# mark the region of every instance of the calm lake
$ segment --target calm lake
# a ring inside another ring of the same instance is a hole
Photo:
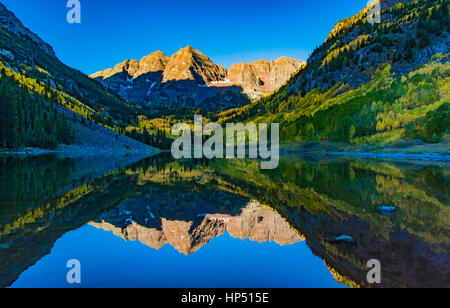
[[[324,156],[284,156],[277,170],[259,170],[259,162],[250,160],[197,160],[175,161],[165,154],[152,157],[101,157],[65,158],[53,155],[34,157],[0,157],[0,287],[314,287],[450,287],[450,165],[446,163],[377,160]],[[73,258],[81,263],[81,284],[72,285],[67,282],[67,262]],[[381,267],[381,285],[369,284],[367,280],[367,262],[373,259],[379,260]]]

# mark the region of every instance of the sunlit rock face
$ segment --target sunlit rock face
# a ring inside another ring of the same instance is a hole
[[[250,103],[250,99],[257,99],[281,87],[305,62],[299,60],[283,57],[271,62],[263,60],[257,62],[236,64],[232,65],[229,71],[220,65],[216,64],[204,54],[190,46],[185,46],[169,58],[160,51],[151,54],[139,60],[127,60],[109,69],[92,74],[90,77],[100,82],[107,88],[137,104],[154,109],[163,108],[182,108],[201,109],[212,111],[227,109],[241,106]]]
[[[136,60],[128,60],[128,59],[121,63],[117,64],[114,68],[105,70],[91,75],[92,78],[99,78],[106,79],[116,74],[122,73],[126,73],[129,77],[136,78],[142,75],[153,72],[163,72],[166,66],[169,61],[169,57],[160,51],[158,51],[144,57],[140,61]]]
[[[208,209],[209,213],[205,213],[202,209],[207,201],[200,196],[195,196],[193,201],[199,205],[197,215],[192,211],[188,211],[185,219],[165,218],[171,216],[171,210],[162,206],[156,207],[150,199],[136,199],[126,201],[115,209],[103,215],[97,221],[89,223],[96,227],[110,232],[126,240],[134,241],[138,240],[142,243],[157,250],[168,244],[183,254],[188,255],[197,251],[215,237],[222,236],[227,230],[231,237],[242,239],[248,239],[262,243],[267,241],[274,242],[280,245],[290,245],[303,240],[280,215],[256,202],[247,200],[239,215],[235,215],[219,210]]]
[[[305,62],[287,57],[282,57],[274,61],[269,62],[264,60],[248,63],[245,62],[232,65],[228,73],[228,78],[231,83],[242,87],[244,92],[253,98],[258,98],[279,88],[291,78],[292,76]]]
[[[222,80],[226,77],[226,69],[213,63],[209,58],[199,51],[189,46],[187,46],[176,53],[171,57],[165,70],[163,76],[163,82],[174,80],[194,80],[201,84],[206,84],[210,82],[216,82]]]

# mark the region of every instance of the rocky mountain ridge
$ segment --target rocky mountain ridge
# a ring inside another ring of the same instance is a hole
[[[107,88],[140,105],[150,107],[184,107],[193,109],[200,108],[208,110],[218,110],[240,106],[249,102],[249,99],[257,99],[275,90],[284,84],[305,62],[299,60],[283,57],[271,62],[264,60],[248,63],[233,64],[229,71],[220,65],[216,64],[204,54],[188,45],[177,52],[169,58],[159,51],[139,60],[127,60],[110,69],[94,73],[90,77],[100,82]],[[235,96],[241,96],[238,100]]]
[[[110,69],[100,72],[91,75],[92,78],[102,77],[103,78],[108,78],[116,74],[125,73],[129,76],[133,78],[137,78],[142,75],[154,72],[164,71],[169,59],[165,54],[160,51],[158,51],[144,57],[140,61],[136,60],[130,60],[128,59],[121,63],[117,64],[114,68]]]
[[[1,3],[0,4],[0,28],[4,29],[20,37],[28,38],[36,44],[42,50],[48,55],[52,57],[56,57],[55,53],[52,47],[46,43],[22,24],[18,18]]]

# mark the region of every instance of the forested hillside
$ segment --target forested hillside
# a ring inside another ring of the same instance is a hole
[[[65,116],[58,114],[62,107],[76,114],[80,121],[86,123],[93,122],[119,134],[126,134],[140,141],[144,141],[157,147],[161,144],[167,144],[165,135],[158,139],[146,138],[147,134],[151,136],[158,134],[158,130],[146,132],[136,126],[138,116],[146,113],[143,109],[136,106],[119,96],[107,90],[99,83],[80,72],[67,66],[60,62],[54,53],[52,48],[23,25],[4,5],[0,3],[0,62],[2,91],[0,93],[2,116],[8,119],[1,124],[2,132],[0,147],[9,148],[27,147],[54,148],[60,144],[69,143],[74,140],[76,133],[67,128]]]
[[[281,138],[284,143],[318,140],[349,142],[356,144],[391,144],[404,139],[419,139],[428,143],[435,143],[443,140],[444,135],[449,132],[450,122],[449,106],[450,38],[449,0],[420,0],[416,1],[382,1],[382,23],[373,25],[367,21],[368,8],[356,15],[339,22],[330,34],[325,43],[314,51],[305,67],[281,89],[274,94],[246,107],[220,113],[217,118],[221,123],[237,121],[280,122],[282,130]]]
[[[67,120],[63,114],[58,113],[54,105],[46,104],[41,96],[31,96],[27,90],[23,88],[16,88],[16,84],[6,74],[4,68],[0,77],[0,145],[4,148],[35,147],[49,148],[54,149],[59,144],[68,144],[73,142],[75,136]]]

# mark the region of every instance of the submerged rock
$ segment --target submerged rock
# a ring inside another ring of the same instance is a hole
[[[396,207],[386,206],[380,206],[379,209],[383,215],[393,215],[395,213],[396,209]]]
[[[0,243],[0,249],[9,249],[11,245],[11,241],[4,243]]]
[[[355,244],[355,240],[350,236],[344,235],[342,235],[337,237],[333,240],[336,242],[348,244]]]

